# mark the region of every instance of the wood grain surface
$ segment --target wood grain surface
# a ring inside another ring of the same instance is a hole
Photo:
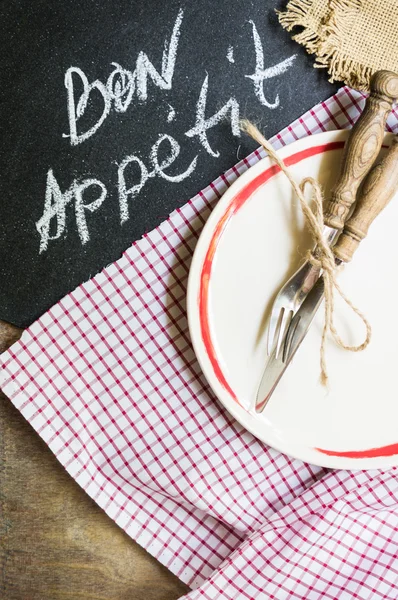
[[[325,224],[336,229],[342,229],[351,207],[356,198],[356,194],[361,183],[371,168],[380,151],[385,132],[385,124],[393,103],[398,96],[398,74],[383,70],[375,73],[372,77],[370,83],[370,93],[362,114],[353,127],[345,145],[343,156],[341,162],[341,170],[336,184],[331,192],[330,198],[327,204],[324,219]]]
[[[362,240],[367,236],[369,228],[375,219],[384,209],[397,192],[398,186],[398,138],[397,136],[392,139],[391,146],[380,163],[373,167],[366,179],[363,186],[358,195],[354,211],[350,218],[346,221],[343,232],[340,236],[333,250],[338,259],[344,262],[348,262],[352,260],[354,254]]]
[[[188,588],[137,544],[130,539],[87,495],[66,472],[45,444],[5,396],[0,393],[0,599],[5,600],[153,600],[170,600],[178,598],[187,593]],[[18,338],[21,331],[0,321],[0,352]]]

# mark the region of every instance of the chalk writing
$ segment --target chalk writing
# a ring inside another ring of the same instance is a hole
[[[159,176],[167,181],[177,183],[182,181],[190,175],[194,171],[197,161],[196,155],[184,172],[173,176],[165,173],[165,169],[172,165],[178,157],[180,153],[180,146],[176,140],[167,134],[161,135],[152,147],[150,154],[150,160],[154,169],[149,171],[143,162],[139,157],[134,155],[126,157],[119,166],[118,171],[118,186],[121,224],[129,219],[129,204],[139,193],[149,178]],[[125,176],[126,167],[137,164],[139,171],[138,182],[129,188],[127,188]],[[159,164],[158,154],[160,146],[166,140],[169,144],[170,148],[169,155]]]
[[[68,204],[74,202],[75,208],[75,215],[78,232],[82,244],[85,244],[89,239],[86,217],[86,211],[93,212],[99,208],[105,199],[107,192],[105,185],[97,179],[92,178],[81,181],[74,180],[69,189],[62,193],[51,168],[47,175],[47,185],[46,189],[44,213],[40,220],[36,223],[36,227],[41,236],[40,247],[40,253],[48,248],[48,241],[58,239],[65,232],[66,224],[66,208]],[[100,193],[97,199],[88,204],[84,204],[84,192],[89,188],[94,186],[100,188]],[[50,233],[51,224],[54,218],[56,219],[56,231],[52,236]]]
[[[145,52],[139,51],[134,70],[130,70],[116,62],[111,63],[112,70],[104,83],[99,78],[91,82],[81,67],[73,66],[67,69],[64,79],[69,129],[62,137],[69,139],[71,146],[78,146],[93,137],[112,113],[125,113],[135,100],[141,105],[148,101],[150,90],[149,81],[153,87],[163,91],[172,89],[184,13],[182,9],[178,12],[170,37],[164,40],[160,70],[156,68]],[[115,162],[115,189],[118,197],[120,221],[121,225],[129,220],[134,202],[150,178],[160,178],[171,183],[178,183],[189,177],[197,167],[199,155],[193,151],[191,158],[180,160],[180,143],[169,134],[161,133],[153,144],[145,161],[137,152],[127,155],[119,162]],[[110,195],[104,183],[95,177],[75,178],[69,188],[62,192],[52,169],[48,169],[43,215],[35,224],[40,237],[39,252],[47,251],[50,241],[55,240],[66,234],[66,212],[68,207],[73,205],[77,232],[83,246],[90,238],[87,217],[89,213],[96,213]],[[192,126],[182,135],[197,142],[206,153],[216,158],[220,156],[220,151],[212,147],[207,133],[222,121],[229,120],[232,136],[239,136],[240,105],[233,95],[220,107],[208,107],[209,76],[206,72],[197,100]],[[295,54],[272,66],[266,68],[263,46],[254,21],[249,21],[252,31],[255,64],[254,73],[244,76],[253,82],[252,90],[260,104],[270,109],[276,109],[281,102],[278,94],[271,100],[266,97],[264,87],[265,81],[283,74],[294,64]],[[170,125],[177,117],[175,108],[166,102],[165,120]],[[234,46],[228,46],[226,57],[231,64],[235,63]],[[89,110],[95,109],[89,127],[90,117]],[[173,175],[167,170],[173,165]],[[82,127],[83,117],[86,129]]]
[[[225,105],[218,111],[210,117],[205,118],[208,88],[208,75],[206,75],[200,93],[196,109],[196,125],[184,134],[188,137],[198,136],[199,141],[209,154],[215,157],[219,157],[219,152],[212,149],[207,138],[207,131],[229,116],[231,124],[231,130],[234,136],[240,136],[239,121],[239,105],[236,99],[231,97]]]
[[[176,116],[176,112],[174,108],[169,104],[169,110],[167,118],[167,122],[169,123],[173,121],[174,120]]]
[[[264,69],[264,53],[262,43],[255,24],[253,21],[250,21],[252,27],[256,58],[256,66],[254,74],[245,76],[253,80],[255,93],[260,103],[268,108],[273,109],[278,108],[280,101],[278,94],[273,102],[269,102],[265,97],[264,90],[264,81],[271,78],[279,75],[287,71],[292,65],[297,55],[295,54],[281,62],[269,68]]]
[[[132,72],[122,67],[117,63],[111,63],[115,68],[109,76],[106,85],[97,79],[90,84],[84,72],[79,67],[70,67],[67,71],[65,77],[65,86],[67,90],[67,103],[70,133],[62,136],[69,137],[72,145],[77,145],[94,135],[110,113],[112,106],[116,112],[125,112],[131,103],[135,94],[139,101],[144,102],[148,99],[148,77],[150,77],[154,85],[163,90],[171,90],[176,60],[181,23],[183,18],[183,11],[180,10],[176,19],[170,41],[165,40],[162,58],[161,73],[158,72],[146,54],[142,51],[138,54],[135,70]],[[101,116],[92,127],[85,132],[79,134],[77,129],[78,121],[84,114],[88,106],[88,100],[94,89],[102,95],[103,109]],[[83,87],[83,91],[76,103],[75,94],[74,75],[80,77],[80,83]]]

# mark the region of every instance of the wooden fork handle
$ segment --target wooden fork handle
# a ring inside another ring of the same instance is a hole
[[[395,136],[390,147],[382,161],[372,169],[366,179],[359,195],[357,201],[353,214],[347,221],[343,231],[333,249],[337,258],[344,262],[349,262],[352,258],[361,241],[366,237],[369,228],[374,220],[387,205],[398,189],[398,136]]]
[[[387,117],[392,107],[393,102],[398,96],[398,74],[384,70],[377,72],[372,76],[370,84],[370,93],[363,112],[353,127],[345,145],[342,161],[340,175],[335,186],[332,190],[329,202],[326,207],[324,221],[326,225],[336,229],[342,229],[345,221],[352,205],[355,201],[357,191],[362,181],[371,168],[381,148]]]

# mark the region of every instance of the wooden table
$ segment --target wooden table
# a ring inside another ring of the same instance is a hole
[[[187,593],[188,588],[137,544],[130,539],[86,494],[65,471],[45,444],[5,396],[0,393],[0,598],[7,600],[78,600],[82,599],[99,600],[173,600]],[[21,330],[0,322],[0,353],[21,335]]]

